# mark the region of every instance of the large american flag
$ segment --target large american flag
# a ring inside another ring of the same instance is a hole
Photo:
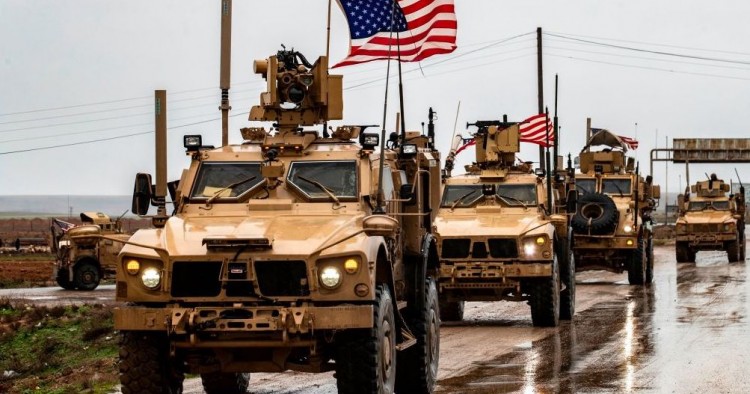
[[[349,55],[333,67],[338,67],[383,59],[398,59],[400,50],[400,60],[409,62],[420,61],[432,55],[450,53],[456,49],[456,38],[457,24],[453,0],[338,0],[347,20],[351,36]]]
[[[521,142],[528,142],[540,145],[544,147],[548,147],[553,145],[555,140],[553,125],[550,118],[546,114],[542,113],[528,118],[521,123],[519,127]]]

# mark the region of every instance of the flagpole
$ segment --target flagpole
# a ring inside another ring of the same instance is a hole
[[[553,120],[554,124],[553,126],[554,134],[554,147],[553,151],[554,167],[554,172],[556,175],[559,169],[558,164],[559,147],[560,137],[560,133],[558,127],[558,76],[556,73],[555,78],[555,99],[554,116]]]
[[[542,28],[538,26],[537,31],[537,62],[538,84],[538,108],[539,114],[544,113],[544,102],[543,85],[542,42]],[[544,149],[541,145],[539,149],[540,166],[543,170],[545,168],[544,157]]]
[[[545,108],[545,125],[544,125],[546,132],[546,148],[545,152],[546,164],[546,172],[547,180],[546,178],[547,190],[547,212],[550,214],[554,213],[552,207],[552,193],[550,157],[550,152],[549,148],[550,144],[549,116],[549,112],[548,108]]]
[[[391,57],[391,45],[389,44],[387,64],[387,71],[385,87],[385,92],[383,116],[381,131],[380,145],[380,154],[378,180],[377,205],[373,212],[375,214],[385,214],[385,207],[383,183],[383,178],[385,155],[386,124],[387,116],[387,109],[390,71]],[[393,34],[393,23],[395,11],[395,2],[391,15],[391,26],[390,33],[391,39]]]
[[[326,48],[326,58],[329,58],[330,48],[330,40],[331,22],[331,18],[332,0],[329,0],[328,3],[327,25],[327,29]]]
[[[400,35],[398,31],[396,32],[397,40],[398,68],[399,88],[400,109],[401,115],[401,144],[405,144],[406,140],[405,122],[404,97],[403,93],[402,72],[400,44]],[[394,8],[396,5],[396,0],[394,0]],[[393,23],[390,28],[393,29]]]

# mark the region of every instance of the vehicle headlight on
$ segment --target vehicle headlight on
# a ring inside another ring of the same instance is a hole
[[[535,241],[537,245],[542,246],[544,246],[546,243],[546,238],[541,236],[538,236]]]
[[[320,271],[319,278],[321,285],[327,289],[331,289],[335,288],[341,284],[341,273],[339,269],[335,267],[330,266],[324,268]]]
[[[141,280],[144,286],[150,289],[155,289],[159,286],[161,278],[161,273],[159,269],[153,268],[147,268],[142,271],[141,276]]]
[[[623,231],[626,233],[631,233],[633,230],[633,226],[629,224],[627,224],[623,227]]]
[[[128,259],[126,262],[126,270],[129,274],[134,275],[135,275],[139,272],[140,268],[140,263],[138,260],[132,259]]]
[[[526,242],[524,245],[524,252],[526,256],[533,256],[536,252],[537,247],[536,246],[534,243],[530,242]]]
[[[359,265],[359,263],[356,259],[352,258],[348,258],[344,263],[344,269],[347,273],[352,274],[356,273],[358,269]]]

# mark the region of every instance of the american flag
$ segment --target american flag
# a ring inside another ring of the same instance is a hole
[[[409,62],[420,61],[432,55],[451,53],[456,49],[456,40],[457,24],[453,0],[338,0],[347,19],[351,36],[349,55],[333,68],[383,59],[398,59],[400,50],[400,60]]]
[[[540,145],[544,147],[552,146],[555,140],[555,138],[552,121],[546,114],[542,113],[528,118],[521,123],[519,129],[521,142],[528,142]],[[549,132],[549,141],[547,138]]]
[[[53,219],[53,223],[59,227],[63,232],[66,232],[72,228],[77,226],[75,224],[54,218]]]
[[[635,150],[638,148],[639,142],[635,139],[629,137],[623,136],[618,136],[622,142],[626,144],[629,148]]]
[[[455,155],[457,155],[462,151],[471,146],[477,145],[476,144],[476,140],[472,138],[473,139],[465,139],[462,141],[462,145],[456,150]]]

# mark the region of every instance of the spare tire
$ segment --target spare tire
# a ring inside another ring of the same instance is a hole
[[[615,230],[619,217],[619,213],[613,200],[607,195],[600,193],[587,193],[580,197],[577,202],[577,210],[571,221],[571,225],[575,233],[582,234],[586,234],[599,235],[611,233]]]

